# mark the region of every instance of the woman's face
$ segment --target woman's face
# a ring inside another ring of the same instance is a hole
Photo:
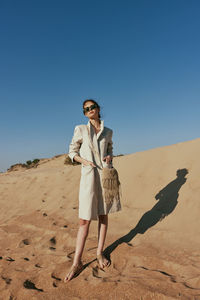
[[[88,117],[90,119],[98,119],[99,117],[99,111],[100,111],[98,107],[91,109],[94,104],[92,101],[87,101],[84,106],[84,110],[86,108],[90,108],[89,111],[87,111],[84,113],[86,117]]]

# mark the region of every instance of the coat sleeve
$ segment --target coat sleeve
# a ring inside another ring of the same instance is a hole
[[[113,156],[113,144],[112,137],[113,131],[111,130],[110,136],[108,144],[107,153],[107,155]]]
[[[69,152],[68,154],[70,158],[72,161],[72,162],[74,161],[74,157],[75,155],[79,155],[79,151],[82,143],[82,136],[81,131],[79,127],[80,126],[76,126],[74,130],[74,134],[71,142],[69,148]]]

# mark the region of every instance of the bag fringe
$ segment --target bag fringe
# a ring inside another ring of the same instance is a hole
[[[119,199],[120,197],[120,183],[118,173],[116,169],[114,168],[103,168],[102,171],[102,184],[104,200],[106,203],[107,204],[112,204],[114,200],[115,199]]]

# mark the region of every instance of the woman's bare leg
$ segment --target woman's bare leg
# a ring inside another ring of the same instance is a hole
[[[80,224],[79,229],[77,235],[76,246],[74,258],[72,268],[73,266],[77,267],[80,266],[81,262],[81,259],[85,244],[87,236],[88,236],[89,228],[91,220],[86,220],[80,219]],[[65,281],[68,281],[72,279],[75,274],[74,275],[74,271],[70,271],[65,278]]]
[[[99,216],[98,231],[98,241],[97,256],[98,256],[103,253],[104,244],[105,242],[106,236],[108,225],[108,215],[101,215]],[[109,265],[109,261],[103,256],[103,258],[101,259],[99,259],[100,267],[103,268],[108,265]]]
[[[80,263],[81,259],[85,244],[86,239],[88,235],[89,229],[89,228],[91,221],[87,220],[80,219],[80,224],[79,229],[77,234],[76,247],[75,254],[74,258],[73,265],[76,265]]]

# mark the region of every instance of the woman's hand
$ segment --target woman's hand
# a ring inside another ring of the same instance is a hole
[[[108,155],[104,157],[103,160],[104,162],[105,160],[107,164],[113,163],[112,162],[112,156],[110,155]]]
[[[96,165],[92,162],[85,159],[82,159],[82,164],[85,166],[89,166],[96,167]]]
[[[93,167],[97,167],[96,166],[94,163],[83,158],[78,155],[75,155],[74,157],[74,161],[76,161],[84,165],[85,166],[89,166],[89,165]]]

